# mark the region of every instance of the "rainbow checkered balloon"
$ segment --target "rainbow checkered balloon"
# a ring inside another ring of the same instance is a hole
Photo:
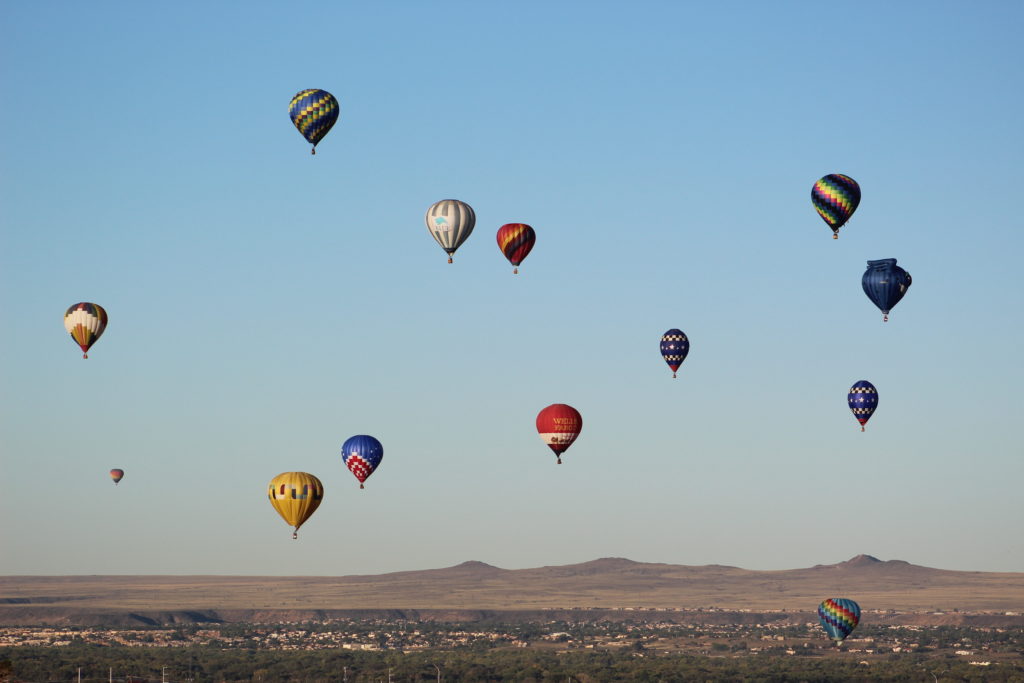
[[[818,180],[812,188],[811,196],[814,207],[820,216],[832,230],[834,238],[838,238],[838,230],[849,220],[859,204],[861,197],[861,192],[858,183],[848,176],[841,174],[829,174]]]
[[[861,611],[859,605],[852,600],[844,598],[830,598],[822,602],[818,608],[818,613],[821,624],[829,636],[839,644],[851,633],[858,624]]]

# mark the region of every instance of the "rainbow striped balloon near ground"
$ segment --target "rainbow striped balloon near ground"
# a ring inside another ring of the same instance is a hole
[[[847,222],[858,207],[861,197],[861,192],[858,183],[848,176],[841,174],[830,174],[821,178],[813,185],[811,197],[815,210],[832,230],[834,239],[838,239],[838,230]]]
[[[289,106],[289,115],[294,125],[303,136],[312,146],[311,154],[316,154],[316,146],[330,130],[338,119],[340,112],[340,107],[334,96],[324,90],[314,89],[307,89],[299,92],[292,99]]]
[[[861,612],[859,605],[852,600],[843,598],[830,598],[822,602],[818,608],[819,621],[829,637],[839,644],[853,631],[858,624]]]

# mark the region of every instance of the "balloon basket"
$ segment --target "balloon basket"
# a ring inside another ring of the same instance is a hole
[[[677,376],[675,372],[674,371],[672,376],[674,380]]]
[[[88,357],[89,356],[85,353],[83,353],[83,359],[87,359]]]
[[[561,457],[557,458],[557,463],[555,464],[562,464],[562,462],[560,458]]]
[[[518,274],[518,268],[514,268],[513,273],[514,274]]]
[[[883,315],[883,322],[887,322],[889,318],[887,314]]]
[[[862,430],[860,431],[865,432],[865,428],[862,424],[861,429]]]
[[[315,147],[315,145],[311,150],[311,155],[315,155],[316,154]]]
[[[293,531],[292,538],[293,540],[297,540],[297,531],[295,531],[294,533]]]
[[[364,489],[364,484],[362,483],[361,482],[359,487],[360,489]]]
[[[838,239],[838,234],[837,232],[832,235],[833,239],[836,240]]]
[[[452,265],[453,261],[452,257],[449,256],[447,263]]]

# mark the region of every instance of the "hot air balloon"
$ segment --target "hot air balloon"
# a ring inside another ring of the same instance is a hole
[[[878,394],[874,385],[866,380],[860,380],[851,387],[848,394],[848,404],[855,418],[860,423],[862,432],[865,430],[864,427],[876,409],[878,402]]]
[[[475,225],[475,213],[469,205],[461,201],[453,199],[446,199],[433,204],[427,211],[425,215],[425,222],[429,232],[449,256],[448,263],[453,263],[452,256],[471,233]]]
[[[297,540],[297,530],[310,518],[322,501],[324,489],[319,479],[313,475],[303,472],[285,472],[274,477],[270,482],[268,492],[269,499],[274,508],[289,525],[294,527],[292,538]]]
[[[64,325],[67,331],[83,351],[83,358],[87,358],[87,352],[103,333],[108,323],[108,317],[106,311],[99,305],[86,302],[80,302],[68,308],[64,317]]]
[[[904,296],[912,282],[910,274],[897,265],[897,259],[891,259],[871,260],[867,261],[868,267],[862,277],[862,287],[866,295],[883,313],[883,321],[887,321],[889,312]]]
[[[315,154],[316,145],[324,138],[338,119],[340,112],[340,107],[334,96],[324,90],[316,89],[307,89],[299,92],[292,99],[289,106],[289,115],[294,125],[307,141],[312,144],[311,154]]]
[[[579,412],[571,406],[564,404],[553,404],[541,410],[536,419],[536,427],[541,438],[557,456],[557,464],[561,464],[561,454],[567,450],[577,438],[582,428],[582,418]]]
[[[835,640],[837,646],[851,633],[858,624],[861,611],[859,605],[852,600],[843,598],[830,598],[822,602],[817,609],[821,625],[831,639]]]
[[[502,226],[497,233],[497,243],[502,252],[514,267],[513,274],[518,273],[518,267],[530,252],[535,244],[536,236],[534,229],[529,225],[521,223],[510,223]]]
[[[122,469],[118,469],[114,468],[116,469],[111,469],[109,473],[112,480],[116,486],[124,476],[124,472]]]
[[[663,358],[673,372],[673,378],[676,378],[676,372],[688,354],[689,348],[689,342],[687,337],[681,330],[673,328],[665,332],[662,336],[660,344],[660,350]]]
[[[838,230],[849,220],[859,204],[861,197],[861,192],[858,183],[848,176],[840,174],[830,174],[821,178],[813,185],[811,197],[815,209],[821,217],[832,230],[834,239],[838,239]]]
[[[344,462],[347,467],[360,482],[360,489],[364,488],[364,482],[375,470],[379,465],[383,457],[383,446],[376,438],[366,435],[356,435],[346,440],[342,446],[341,453]]]

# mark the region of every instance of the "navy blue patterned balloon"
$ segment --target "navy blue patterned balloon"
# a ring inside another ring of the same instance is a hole
[[[878,400],[878,392],[874,385],[870,382],[866,380],[860,380],[851,387],[848,394],[848,405],[854,416],[861,425],[861,431],[864,431],[864,427],[877,408]]]
[[[912,282],[910,274],[898,265],[895,258],[886,259],[867,261],[868,267],[862,278],[862,286],[865,293],[871,300],[883,313],[883,320],[887,321],[890,310],[902,299]]]
[[[665,361],[673,372],[673,378],[676,378],[676,372],[688,354],[689,348],[689,342],[687,337],[681,330],[673,328],[665,332],[662,337],[660,343],[660,351]]]

